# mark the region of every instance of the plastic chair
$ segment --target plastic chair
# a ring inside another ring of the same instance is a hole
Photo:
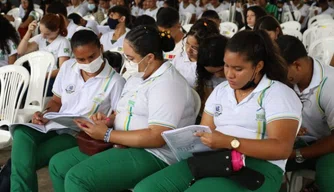
[[[180,22],[181,26],[185,25],[190,23],[192,15],[191,13],[185,12],[187,13],[180,14]]]
[[[34,8],[35,10],[40,8],[40,5],[36,4],[34,4]]]
[[[283,30],[289,28],[289,29],[293,29],[299,31],[300,31],[301,27],[301,24],[299,22],[295,21],[287,21],[289,22],[285,22],[280,25],[282,29]]]
[[[201,108],[201,99],[199,95],[196,90],[192,89],[192,92],[194,96],[195,102],[195,110],[196,116],[198,116]]]
[[[282,30],[284,35],[288,35],[296,37],[301,41],[303,40],[303,36],[301,32],[291,28],[286,28]]]
[[[108,16],[107,18],[102,21],[101,20],[100,26],[105,26],[103,25],[107,24],[108,20]]]
[[[182,28],[187,32],[189,32],[191,28],[193,25],[194,24],[185,24],[187,25],[183,25]]]
[[[320,38],[331,37],[329,36],[334,36],[334,27],[313,27],[306,30],[303,35],[303,42],[308,52],[309,50],[309,48],[312,43]]]
[[[51,75],[48,71],[52,70],[55,64],[55,60],[53,54],[49,52],[43,51],[37,51],[25,55],[19,58],[14,64],[15,65],[22,66],[24,62],[28,61],[31,69],[31,73],[29,86],[26,97],[24,108],[18,110],[18,114],[17,119],[19,123],[25,123],[31,120],[33,114],[37,111],[42,111],[44,107],[45,101],[45,97],[47,93],[47,89]],[[48,76],[46,80],[47,72]]]
[[[312,179],[310,180],[315,180],[315,171],[309,170],[300,170],[292,172],[291,171],[291,175],[289,179],[290,181],[290,185],[288,185],[288,192],[300,192],[303,186],[303,178]]]
[[[238,27],[235,23],[229,22],[224,22],[220,24],[220,31],[221,35],[223,35],[229,38],[231,38],[234,34],[238,32]]]
[[[15,29],[18,30],[19,27],[22,22],[22,19],[20,18],[15,18],[15,19],[14,23],[13,21]]]
[[[288,12],[284,12],[282,17],[282,21],[283,23],[286,22],[290,21],[294,21],[292,14],[289,10]],[[295,19],[295,21],[299,21],[301,17],[301,12],[297,10],[294,10],[293,12]]]
[[[221,20],[221,22],[228,22],[229,20],[230,11],[229,10],[225,10],[218,13],[218,14]]]
[[[309,28],[314,27],[330,27],[330,26],[334,28],[333,26],[334,24],[334,20],[332,19],[322,19],[324,20],[319,20],[315,22],[312,23],[310,27],[309,25]]]
[[[39,17],[38,21],[39,20],[41,20],[44,15],[44,11],[43,10],[39,8],[35,8],[34,10],[35,10]]]
[[[11,15],[15,18],[19,18],[19,8],[15,8],[11,9],[11,10],[7,12],[7,15]]]
[[[312,22],[313,23],[320,20],[333,20],[333,18],[329,15],[325,14],[323,15],[322,13],[321,15],[317,15],[313,17],[310,18],[308,22],[308,27],[312,26]]]
[[[95,17],[91,14],[84,16],[83,19],[88,20],[94,20],[95,22]]]
[[[20,106],[23,96],[27,88],[29,81],[29,72],[24,67],[20,66],[11,65],[7,65],[1,68],[0,73],[0,82],[1,86],[0,97],[0,126],[9,125],[16,122],[16,118],[19,106]],[[0,149],[9,146],[11,143],[11,136],[9,131],[4,130],[0,129]]]
[[[310,56],[315,57],[321,60],[324,64],[329,65],[330,65],[330,63],[334,53],[334,36],[332,37],[328,37],[317,40],[313,42],[310,46],[309,50],[309,54]]]

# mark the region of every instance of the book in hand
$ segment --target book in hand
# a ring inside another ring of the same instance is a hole
[[[80,131],[80,129],[73,120],[76,119],[83,119],[92,123],[94,122],[88,118],[83,116],[72,114],[64,113],[51,112],[44,114],[43,118],[50,120],[46,125],[41,125],[30,123],[19,123],[11,124],[9,128],[11,135],[16,126],[23,125],[29,127],[43,133],[48,133],[46,132],[52,131],[69,128],[76,131]]]
[[[178,161],[184,160],[194,155],[191,154],[198,152],[211,151],[212,151],[212,149],[208,147],[201,142],[200,137],[194,136],[194,133],[199,132],[204,132],[211,133],[211,131],[209,127],[200,125],[193,125],[182,128],[174,129],[175,130],[163,131],[162,136],[168,146],[176,157]]]

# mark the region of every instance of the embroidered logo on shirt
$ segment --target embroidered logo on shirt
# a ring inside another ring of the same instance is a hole
[[[265,112],[263,108],[259,108],[256,112],[256,121],[266,121],[265,114]]]
[[[71,93],[75,92],[75,85],[71,84],[67,86],[65,90],[67,94],[71,94]]]
[[[214,114],[216,117],[222,114],[222,110],[223,110],[222,106],[220,104],[216,104],[215,107],[215,114]]]
[[[105,99],[105,93],[103,92],[104,93],[100,93],[94,97],[93,102],[97,104],[98,104],[102,103]]]
[[[70,53],[70,52],[69,48],[64,48],[64,53]]]
[[[12,47],[13,50],[16,50],[17,49],[17,45],[13,44]]]

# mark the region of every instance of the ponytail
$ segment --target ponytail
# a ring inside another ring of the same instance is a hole
[[[42,24],[48,29],[53,32],[59,30],[59,35],[66,37],[67,35],[67,30],[66,23],[65,25],[66,20],[65,16],[64,16],[60,14],[55,14],[49,13],[44,16],[41,21],[40,24]]]

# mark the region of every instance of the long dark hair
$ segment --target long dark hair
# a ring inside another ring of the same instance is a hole
[[[28,7],[26,11],[25,15],[22,19],[22,22],[26,21],[28,18],[31,11],[34,11],[34,5],[33,0],[27,0],[28,2]]]
[[[18,34],[14,27],[12,26],[8,20],[1,15],[0,16],[0,26],[1,30],[0,35],[0,50],[1,50],[5,53],[10,53],[10,47],[8,43],[8,40],[11,40],[14,44],[14,46],[17,46],[19,43],[20,39]]]
[[[270,80],[276,80],[288,85],[287,80],[287,65],[285,61],[282,57],[279,50],[278,46],[273,42],[269,36],[266,31],[262,30],[254,31],[250,31],[246,30],[237,33],[230,39],[226,47],[226,50],[237,53],[243,55],[246,60],[251,62],[255,67],[260,61],[264,61],[264,66],[261,72],[264,76],[265,73]]]
[[[256,22],[254,28],[254,30],[263,30],[272,31],[276,32],[277,27],[279,30],[279,36],[283,35],[283,33],[279,23],[276,19],[276,18],[270,15],[267,15],[260,18]]]
[[[223,55],[228,40],[225,36],[219,35],[211,37],[210,37],[206,39],[200,44],[198,52],[197,66],[196,70],[197,74],[197,85],[196,90],[202,98],[204,94],[204,88],[207,82],[211,80],[214,74],[211,73],[206,70],[205,67],[223,67],[224,65],[224,53]]]
[[[252,6],[248,8],[247,7],[245,21],[246,26],[245,24],[246,29],[252,29],[248,26],[247,19],[247,12],[250,11],[254,12],[255,16],[256,20],[255,18],[255,22],[256,24],[258,20],[262,17],[267,15],[267,13],[262,7],[258,6]]]

